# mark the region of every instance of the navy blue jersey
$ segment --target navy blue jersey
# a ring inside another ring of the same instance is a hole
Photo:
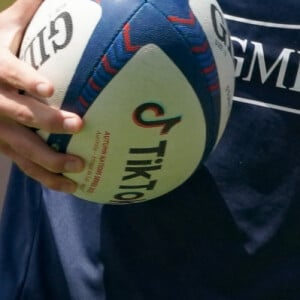
[[[299,163],[300,143],[298,138],[300,131],[300,64],[300,18],[296,8],[298,4],[290,0],[276,8],[273,1],[264,1],[260,3],[249,5],[240,0],[238,4],[233,4],[228,1],[221,1],[231,31],[235,54],[237,86],[232,113],[228,128],[216,152],[211,155],[207,165],[222,195],[239,227],[247,236],[246,249],[251,252],[255,251],[273,237],[287,218],[291,205],[296,205],[295,201],[299,194]]]
[[[80,200],[73,196],[48,190],[13,167],[0,227],[0,299],[7,300],[61,300],[149,300],[267,300],[298,300],[300,292],[300,204],[298,199],[300,186],[299,140],[300,124],[300,23],[299,4],[296,0],[276,1],[241,1],[219,0],[220,4],[226,14],[234,45],[237,83],[232,112],[226,131],[218,146],[203,166],[184,184],[164,197],[145,203],[126,206],[104,206]]]

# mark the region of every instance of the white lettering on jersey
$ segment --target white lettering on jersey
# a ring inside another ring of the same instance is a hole
[[[270,52],[266,56],[266,50],[267,44],[264,44],[264,41],[252,40],[233,35],[231,38],[236,50],[238,48],[239,55],[235,54],[235,77],[244,82],[250,82],[255,78],[257,85],[257,80],[260,82],[262,89],[265,84],[272,85],[277,89],[300,93],[300,49],[294,49],[291,47],[282,47],[282,49],[275,48],[277,49],[270,56]],[[231,21],[240,23],[251,26],[258,26],[276,30],[280,29],[293,30],[300,30],[300,25],[296,24],[283,24],[259,21],[229,15],[225,15],[227,21]],[[233,100],[250,104],[262,106],[298,114],[300,114],[300,110],[293,107],[286,107],[275,103],[271,103],[267,100],[263,99],[246,99],[236,96]],[[296,63],[297,70],[295,73],[295,62],[298,62],[298,67]]]

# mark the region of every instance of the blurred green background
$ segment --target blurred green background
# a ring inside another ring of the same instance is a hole
[[[8,6],[9,4],[13,2],[13,0],[0,0],[0,10],[2,10]]]

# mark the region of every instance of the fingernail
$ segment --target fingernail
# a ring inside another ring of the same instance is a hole
[[[36,87],[36,89],[39,95],[43,97],[45,97],[49,96],[49,84],[45,83],[39,83]]]
[[[70,160],[66,162],[64,166],[65,172],[73,173],[75,172],[79,172],[83,170],[84,166],[83,162],[79,159],[73,159],[75,160]]]
[[[79,128],[79,126],[77,118],[65,118],[63,122],[63,126],[64,130],[69,131],[67,132],[73,133],[77,132]]]

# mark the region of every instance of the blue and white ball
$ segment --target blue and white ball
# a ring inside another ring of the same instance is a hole
[[[85,171],[80,174],[63,174],[80,184],[76,196],[93,202],[116,204],[137,203],[156,198],[174,189],[186,181],[211,152],[222,135],[230,113],[234,86],[234,73],[231,41],[222,11],[215,0],[94,0],[45,0],[26,31],[19,56],[52,80],[56,89],[54,96],[47,100],[49,104],[79,114],[85,121],[85,126],[81,133],[74,135],[51,134],[44,132],[38,132],[50,145],[60,151],[79,155],[87,161]]]

